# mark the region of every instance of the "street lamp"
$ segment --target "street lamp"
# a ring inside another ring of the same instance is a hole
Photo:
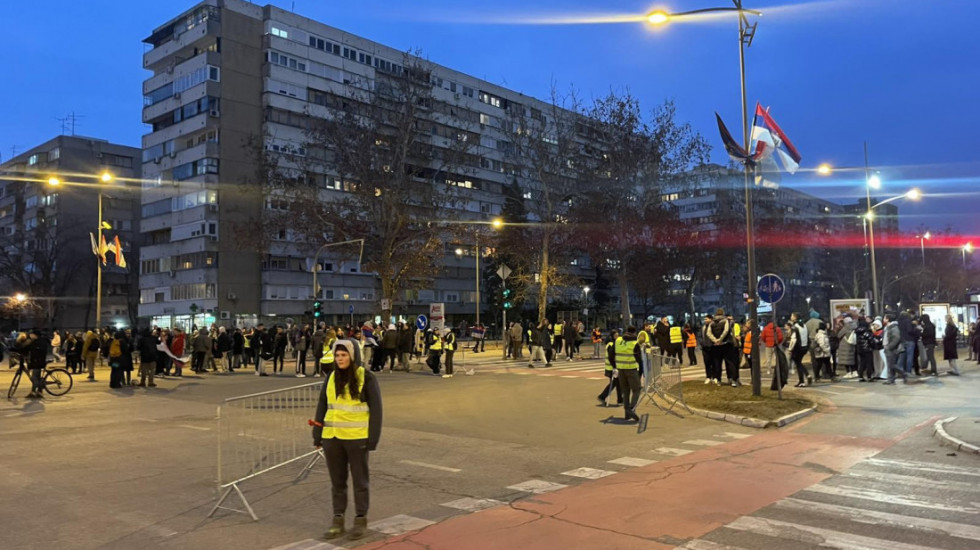
[[[762,16],[762,12],[743,8],[742,0],[732,0],[734,7],[721,7],[700,9],[683,12],[671,13],[664,11],[655,11],[648,14],[647,21],[654,25],[666,24],[673,18],[713,12],[734,12],[738,13],[740,79],[744,149],[750,151],[750,131],[748,125],[748,112],[745,69],[745,48],[751,45],[758,23],[749,23],[747,15]],[[759,330],[756,288],[757,284],[753,224],[752,181],[749,162],[743,164],[746,219],[747,283],[747,301],[749,308],[749,316],[752,320],[752,341],[759,342]],[[752,391],[754,396],[761,396],[761,372],[759,360],[759,346],[752,346],[751,355]]]
[[[969,242],[964,245],[961,248],[962,255],[963,259],[963,265],[966,269],[966,256],[967,252],[972,253],[974,248],[971,242]]]
[[[592,289],[588,286],[584,286],[583,290],[585,298],[585,308],[586,314],[585,312],[586,319],[585,326],[586,330],[590,330],[590,325],[588,320],[589,316],[589,309],[588,294]]]
[[[358,262],[358,271],[361,271],[360,267],[362,262],[365,239],[355,239],[351,240],[323,244],[317,251],[314,256],[311,268],[313,280],[312,292],[314,301],[319,299],[319,287],[317,277],[317,272],[320,271],[319,266],[319,256],[326,248],[330,247],[356,243],[360,243],[360,250]],[[313,320],[316,324],[317,319]]]
[[[920,239],[920,244],[922,259],[922,265],[925,269],[925,264],[924,241],[929,240],[931,237],[931,233],[927,231],[922,235],[916,235],[916,237]]]

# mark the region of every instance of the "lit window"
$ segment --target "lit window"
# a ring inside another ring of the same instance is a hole
[[[279,29],[280,28],[272,27],[271,32],[274,36],[277,36],[286,39],[288,38],[288,31]]]

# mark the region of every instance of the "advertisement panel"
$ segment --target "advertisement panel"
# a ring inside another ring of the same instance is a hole
[[[442,331],[445,327],[445,310],[444,303],[430,303],[429,316],[429,326],[435,330]]]
[[[866,313],[870,311],[870,304],[868,299],[838,299],[834,300],[830,300],[830,318],[833,319],[843,314],[854,313]]]

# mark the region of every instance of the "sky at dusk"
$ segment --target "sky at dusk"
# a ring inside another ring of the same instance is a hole
[[[881,199],[918,187],[926,194],[920,203],[899,202],[903,229],[913,233],[921,226],[936,232],[948,227],[980,243],[980,40],[975,29],[980,19],[980,0],[869,0],[782,2],[761,0],[744,6],[765,12],[746,58],[749,106],[760,100],[803,154],[802,170],[782,183],[842,203],[864,197],[863,170],[842,170],[827,178],[811,171],[824,161],[840,167],[864,166],[863,142],[869,143],[870,161],[884,183]],[[713,144],[713,162],[728,163],[715,126],[714,111],[719,112],[735,136],[741,135],[737,24],[734,15],[652,29],[643,23],[541,24],[542,20],[606,20],[664,9],[672,12],[732,5],[724,0],[608,1],[562,0],[489,2],[365,0],[344,3],[324,0],[285,0],[272,4],[401,50],[419,48],[432,61],[539,98],[548,97],[553,82],[562,90],[573,88],[585,99],[628,88],[649,109],[669,98],[676,102],[679,120],[689,122]],[[10,158],[13,146],[20,152],[62,133],[59,118],[73,112],[79,115],[76,133],[136,146],[147,129],[140,123],[142,81],[150,75],[142,69],[143,39],[158,26],[194,5],[191,1],[51,0],[44,2],[4,2],[4,29],[0,36],[4,85],[0,87],[0,159]]]

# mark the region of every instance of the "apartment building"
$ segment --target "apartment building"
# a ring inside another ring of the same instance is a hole
[[[103,270],[102,293],[102,325],[134,326],[137,318],[138,246],[137,219],[139,203],[140,150],[95,138],[60,135],[0,164],[0,280],[3,295],[26,294],[32,307],[21,314],[22,326],[79,330],[96,326],[97,257],[93,254],[90,233],[97,234],[100,191],[106,240],[112,242],[118,234],[126,259],[132,263],[126,268],[116,267],[112,254]],[[103,181],[102,174],[109,174],[111,180]],[[58,185],[47,183],[57,177]]]
[[[306,154],[303,118],[327,116],[330,103],[354,85],[370,91],[388,75],[399,75],[404,69],[406,53],[272,6],[260,6],[239,0],[206,0],[154,30],[145,40],[144,68],[153,73],[144,83],[143,121],[149,132],[143,136],[143,187],[141,232],[147,241],[140,258],[140,315],[159,325],[219,322],[244,324],[303,316],[313,297],[311,250],[292,242],[288,231],[282,231],[261,251],[247,245],[250,238],[259,236],[240,231],[252,221],[257,229],[264,211],[281,207],[276,200],[256,201],[241,186],[256,185],[256,153],[244,145],[259,140],[264,150],[295,166]],[[520,106],[539,115],[548,105],[515,92],[439,65],[422,61],[431,72],[433,111],[444,115],[432,128],[434,148],[464,130],[471,141],[473,165],[453,181],[463,194],[463,217],[488,220],[500,213],[503,203],[502,186],[510,182],[501,132],[508,107]],[[327,252],[319,276],[326,319],[335,322],[366,318],[379,311],[375,275],[361,272],[357,263]],[[473,254],[455,255],[456,243],[446,243],[445,266],[452,276],[440,279],[432,290],[410,291],[394,302],[396,313],[408,315],[427,311],[429,302],[445,302],[448,315],[472,315],[476,307]],[[342,181],[329,173],[311,174],[319,180],[321,201],[344,194]]]

